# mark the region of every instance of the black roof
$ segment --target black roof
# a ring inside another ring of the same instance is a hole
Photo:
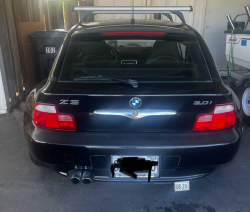
[[[173,32],[177,33],[184,34],[194,35],[194,33],[187,25],[180,23],[161,20],[135,20],[135,24],[133,26],[131,23],[131,19],[127,20],[121,19],[115,19],[117,20],[112,20],[100,21],[85,23],[81,26],[80,25],[74,34],[75,35],[76,35],[88,33],[95,33],[105,31],[118,31],[139,30],[154,31],[152,30],[160,31],[164,31]]]

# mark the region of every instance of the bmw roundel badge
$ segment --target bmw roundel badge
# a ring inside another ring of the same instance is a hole
[[[136,108],[140,107],[142,103],[141,99],[140,99],[136,97],[135,97],[131,99],[130,102],[130,106],[134,108]]]

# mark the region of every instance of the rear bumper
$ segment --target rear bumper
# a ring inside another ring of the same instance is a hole
[[[129,134],[121,133],[93,133],[65,132],[42,129],[34,126],[34,130],[31,134],[25,130],[25,135],[30,154],[37,160],[58,172],[68,172],[77,166],[86,167],[91,170],[96,177],[96,180],[113,181],[121,181],[119,180],[133,181],[133,179],[127,178],[111,178],[111,173],[110,168],[112,155],[132,155],[136,156],[149,155],[159,156],[159,178],[152,178],[152,181],[171,181],[192,179],[204,176],[212,172],[217,168],[225,165],[231,162],[236,155],[240,142],[240,133],[234,128],[221,131],[208,132],[188,133],[133,133]],[[144,178],[138,180],[147,181]]]

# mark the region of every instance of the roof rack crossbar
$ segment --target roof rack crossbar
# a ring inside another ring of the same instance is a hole
[[[170,12],[178,16],[181,20],[183,24],[186,24],[185,19],[183,15],[180,11],[189,11],[189,12],[193,11],[193,10],[192,6],[178,6],[158,7],[121,7],[123,6],[117,7],[82,7],[76,6],[78,7],[73,7],[73,11],[84,11],[81,16],[79,26],[87,15],[94,16],[89,14],[158,14],[169,14],[167,13],[165,12]],[[169,15],[165,16],[169,17]],[[172,20],[172,15],[171,18]]]
[[[193,7],[191,6],[175,6],[157,7],[138,6],[136,6],[135,8],[134,6],[134,11],[154,11],[160,13],[159,11],[166,11],[164,12],[171,11],[186,11],[191,12],[193,11]],[[93,6],[87,7],[75,6],[74,8],[73,6],[73,11],[111,11],[128,11],[132,13],[133,7],[129,6],[130,7],[124,6],[116,6],[110,7],[106,6],[98,7]]]
[[[88,15],[87,22],[90,22],[88,21],[96,15],[101,13],[91,13],[89,14]],[[170,13],[163,13],[161,14],[165,16],[171,21],[173,21],[173,19]],[[142,13],[140,14],[144,14],[146,13]],[[101,14],[103,14],[102,12]],[[125,12],[124,14],[126,14]],[[136,14],[138,14],[137,12]]]

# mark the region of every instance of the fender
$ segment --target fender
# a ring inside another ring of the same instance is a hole
[[[239,87],[243,85],[244,83],[245,82],[249,80],[250,82],[250,73],[248,73],[244,75],[241,79],[236,81],[235,83],[236,87]]]

